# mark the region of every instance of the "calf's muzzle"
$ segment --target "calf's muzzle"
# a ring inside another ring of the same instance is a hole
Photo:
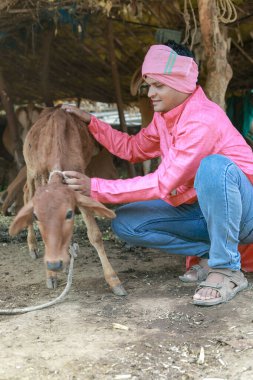
[[[59,271],[63,269],[63,261],[61,260],[56,262],[51,262],[47,261],[46,264],[48,270],[55,271]]]

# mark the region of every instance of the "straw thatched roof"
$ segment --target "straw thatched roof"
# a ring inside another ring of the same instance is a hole
[[[129,91],[129,84],[133,73],[141,63],[148,46],[156,41],[155,36],[161,37],[161,27],[179,32],[171,32],[171,37],[184,38],[185,29],[184,0],[159,1],[155,0],[81,0],[77,1],[63,0],[0,0],[0,45],[1,57],[0,68],[9,87],[10,94],[15,103],[22,103],[30,100],[40,102],[51,99],[82,98],[104,102],[115,102],[115,92],[112,81],[111,62],[108,46],[108,22],[112,23],[114,34],[114,42],[124,104],[133,101]],[[252,64],[253,56],[253,38],[252,34],[253,16],[253,1],[234,0],[237,12],[237,21],[226,25],[228,36],[233,39],[229,60],[235,74],[229,85],[230,90],[238,89],[253,88]],[[193,0],[188,4],[192,4],[197,23],[198,19],[197,1]],[[194,26],[191,10],[189,7],[190,26]]]

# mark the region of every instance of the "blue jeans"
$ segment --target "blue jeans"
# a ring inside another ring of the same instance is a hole
[[[112,228],[115,234],[130,245],[154,248],[172,254],[209,258],[208,263],[211,268],[229,268],[233,270],[240,270],[240,255],[238,251],[238,244],[247,244],[253,242],[253,186],[243,172],[227,157],[220,155],[211,155],[202,160],[196,175],[194,186],[198,197],[198,202],[191,204],[185,204],[175,207],[161,200],[155,200],[130,203],[119,208],[116,212],[117,216],[112,223]]]

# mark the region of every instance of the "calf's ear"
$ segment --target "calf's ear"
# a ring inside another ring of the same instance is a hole
[[[32,224],[33,218],[33,202],[31,199],[26,205],[22,207],[14,219],[9,228],[9,233],[12,237],[13,236],[20,232],[21,230],[25,228],[30,224]]]
[[[77,207],[81,210],[83,209],[81,208],[88,209],[86,208],[93,210],[96,215],[103,216],[112,219],[116,217],[116,214],[105,206],[99,202],[94,200],[91,198],[83,195],[78,192],[75,192],[76,199],[77,203]]]

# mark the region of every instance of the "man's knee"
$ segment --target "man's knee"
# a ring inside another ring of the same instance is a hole
[[[203,181],[203,180],[206,182],[215,184],[215,180],[216,176],[220,174],[222,170],[223,167],[226,167],[232,163],[232,161],[228,158],[222,155],[216,154],[212,155],[210,155],[202,159],[199,167],[196,174],[194,185],[195,188],[198,187],[199,183]]]
[[[218,154],[213,154],[215,155],[210,155],[202,159],[199,167],[198,172],[203,172],[209,171],[207,172],[215,173],[220,170],[220,168],[224,165],[226,166],[232,163],[232,161],[228,158],[222,155]]]
[[[129,234],[129,227],[130,227],[125,214],[124,210],[120,210],[122,209],[120,208],[116,210],[116,217],[112,220],[111,225],[112,230],[116,236],[125,241],[126,241]]]

